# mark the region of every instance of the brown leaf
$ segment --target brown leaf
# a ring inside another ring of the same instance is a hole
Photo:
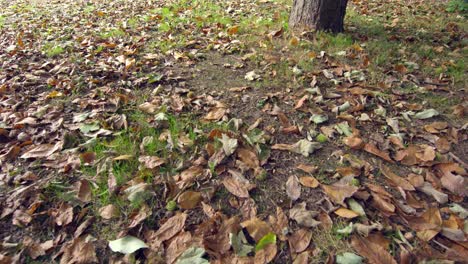
[[[361,174],[361,170],[358,168],[353,167],[349,166],[350,167],[344,167],[336,168],[336,170],[341,176],[346,177],[356,177],[360,175]]]
[[[256,252],[254,258],[254,263],[257,264],[266,264],[271,262],[275,257],[277,253],[277,248],[276,244],[268,244],[262,249]]]
[[[167,263],[172,264],[189,246],[192,239],[192,236],[190,232],[181,231],[177,236],[176,236],[172,239],[166,251],[166,259]]]
[[[359,216],[359,214],[351,210],[342,207],[333,212],[341,217],[351,219]]]
[[[227,109],[224,107],[214,107],[204,118],[205,120],[212,121],[217,121],[221,119],[227,112]]]
[[[325,229],[326,230],[331,230],[333,226],[333,222],[331,218],[328,213],[324,212],[326,211],[321,211],[317,217],[318,219],[321,223],[321,227]]]
[[[294,220],[300,225],[306,227],[314,227],[320,224],[320,222],[314,219],[318,214],[318,212],[314,211],[307,210],[306,207],[306,203],[304,202],[294,206],[289,212],[289,217]]]
[[[79,200],[84,203],[87,203],[91,201],[92,195],[91,186],[89,182],[89,181],[83,179],[76,183],[76,193],[78,200]]]
[[[266,235],[271,232],[272,232],[272,230],[269,224],[257,218],[252,218],[252,219],[245,221],[241,223],[241,226],[246,229],[251,237],[257,242]]]
[[[465,177],[461,176],[466,174],[465,170],[456,163],[441,163],[434,166],[438,173],[437,173],[441,178],[441,183],[443,187],[455,194],[462,196],[468,196],[468,186],[466,183]]]
[[[241,148],[237,150],[238,158],[249,167],[249,168],[254,169],[258,168],[260,165],[260,163],[257,156],[254,152],[249,150],[245,148]]]
[[[17,146],[12,146],[6,153],[0,156],[0,161],[9,160],[13,160],[17,158],[21,150],[21,147]]]
[[[50,156],[54,153],[62,148],[62,142],[58,142],[54,145],[50,144],[47,144],[37,145],[30,149],[21,156],[21,158],[25,159],[32,158],[45,158]]]
[[[298,199],[300,197],[301,193],[301,188],[299,184],[299,182],[296,176],[290,176],[287,181],[286,184],[286,192],[290,199],[294,201]]]
[[[249,198],[249,190],[246,185],[233,177],[227,177],[223,179],[223,184],[228,191],[232,194],[240,198]]]
[[[159,107],[158,106],[153,104],[150,102],[146,102],[144,103],[139,105],[138,108],[140,110],[144,112],[150,114],[155,114]]]
[[[179,196],[177,202],[180,208],[185,209],[191,209],[195,208],[199,204],[202,199],[202,196],[200,192],[190,191],[186,191]]]
[[[358,150],[364,148],[365,144],[362,139],[356,136],[352,135],[343,139],[343,142],[349,147],[353,149],[357,149]]]
[[[140,156],[138,159],[140,163],[143,163],[145,167],[149,169],[153,169],[159,167],[165,163],[165,160],[155,156]]]
[[[313,173],[317,171],[319,167],[315,166],[303,164],[301,164],[297,166],[297,170],[298,169],[306,173]]]
[[[347,185],[326,185],[322,184],[321,186],[324,191],[328,196],[334,203],[339,204],[343,206],[347,206],[344,202],[345,199],[350,197],[359,189],[355,186]]]
[[[407,180],[399,176],[392,172],[389,168],[384,165],[380,165],[380,170],[385,177],[387,178],[397,186],[401,187],[404,190],[410,191],[414,191],[415,190],[414,186],[410,184]]]
[[[270,224],[275,231],[281,241],[285,241],[286,240],[286,236],[284,235],[288,233],[289,226],[288,228],[288,226],[289,222],[287,217],[281,207],[276,207],[276,217],[270,216],[269,220]]]
[[[370,264],[397,264],[394,258],[383,248],[380,245],[373,243],[358,236],[353,236],[351,239],[351,243],[352,247],[356,250],[358,254],[366,258]]]
[[[99,209],[99,214],[103,219],[107,220],[111,219],[115,217],[118,217],[119,213],[119,212],[118,208],[114,205],[113,204],[109,204]]]
[[[292,253],[300,253],[307,249],[311,241],[312,237],[312,233],[311,231],[307,229],[301,228],[288,237],[288,241],[290,249]]]
[[[94,152],[85,152],[81,154],[80,157],[83,161],[85,163],[92,164],[96,158],[96,153]]]
[[[28,254],[32,259],[35,259],[46,254],[45,250],[44,250],[38,242],[34,241],[31,237],[27,236],[23,239],[23,246],[25,247]],[[1,264],[1,260],[0,262]]]
[[[155,247],[158,248],[161,243],[170,239],[178,233],[184,228],[186,219],[187,219],[187,214],[183,213],[179,213],[174,216],[168,219],[156,232],[152,237]]]
[[[387,152],[382,151],[375,146],[375,145],[371,143],[367,143],[366,145],[365,143],[364,150],[367,152],[377,156],[389,162],[394,163]]]
[[[73,207],[70,205],[66,203],[62,203],[60,207],[55,211],[55,223],[59,226],[65,226],[71,223],[73,219]]]
[[[303,177],[299,178],[299,181],[303,186],[311,188],[315,188],[319,186],[320,182],[319,184],[318,180],[313,177],[309,176],[305,176],[307,177]]]
[[[296,256],[296,258],[294,260],[293,264],[308,264],[309,262],[309,253],[310,252],[306,251]]]
[[[72,264],[93,263],[97,263],[98,261],[96,254],[94,244],[93,246],[92,240],[88,240],[85,236],[80,236],[82,237],[75,238],[73,241],[69,242],[62,247],[63,254],[59,264]]]
[[[136,210],[130,214],[129,218],[131,220],[129,225],[128,228],[133,228],[137,226],[152,214],[152,211],[150,207],[145,203],[137,210]]]

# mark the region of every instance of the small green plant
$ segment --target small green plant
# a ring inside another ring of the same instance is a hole
[[[56,45],[47,45],[44,47],[44,51],[47,57],[55,57],[65,52],[65,49],[63,47]]]
[[[466,0],[451,0],[447,5],[446,11],[454,13],[455,12],[464,13],[462,14],[466,15],[468,11],[468,1]]]

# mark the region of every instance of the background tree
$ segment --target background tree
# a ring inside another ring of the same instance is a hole
[[[344,19],[348,0],[294,0],[294,1],[289,21],[290,28],[324,30],[322,31],[341,32],[344,30]]]

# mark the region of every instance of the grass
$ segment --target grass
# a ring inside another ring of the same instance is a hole
[[[318,256],[313,259],[311,263],[324,263],[330,254],[336,255],[347,252],[354,252],[351,246],[347,241],[342,235],[337,233],[336,230],[344,228],[348,225],[346,222],[340,221],[335,220],[335,224],[333,225],[332,229],[316,228],[312,230],[312,240],[315,246],[320,252]]]
[[[55,45],[51,43],[47,43],[43,48],[43,50],[47,57],[57,57],[57,56],[62,54],[65,53],[65,49],[61,46],[59,45]]]

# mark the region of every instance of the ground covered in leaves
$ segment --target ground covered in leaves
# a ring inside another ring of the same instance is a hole
[[[467,5],[464,1],[396,0],[350,1],[344,34],[293,32],[286,25],[292,0],[206,0],[130,1],[14,0],[0,2],[0,263],[369,263],[462,262],[468,259],[467,163],[466,74]]]

